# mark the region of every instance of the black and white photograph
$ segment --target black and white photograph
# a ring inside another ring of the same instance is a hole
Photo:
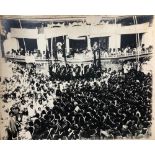
[[[155,130],[153,114],[153,66],[155,23],[155,15],[40,15],[36,16],[8,15],[4,15],[0,17],[0,139],[3,140],[110,140],[121,139],[125,140],[130,139],[155,139],[152,134]]]

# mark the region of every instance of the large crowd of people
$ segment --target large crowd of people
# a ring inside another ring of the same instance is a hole
[[[99,66],[94,66],[96,65],[89,63],[91,64],[70,64],[62,65],[59,63],[55,63],[52,65],[50,65],[49,70],[51,77],[51,79],[53,79],[68,80],[66,81],[77,79],[84,79],[82,78],[88,79],[93,78],[97,78],[101,76],[101,72],[102,72],[100,68],[99,70]]]
[[[32,56],[35,58],[40,58],[49,59],[53,58],[56,60],[72,58],[75,59],[81,59],[86,58],[84,59],[90,58],[88,59],[93,59],[94,55],[92,54],[94,53],[95,49],[94,50],[92,46],[92,50],[84,49],[71,49],[69,55],[65,54],[65,50],[64,47],[60,47],[58,46],[57,48],[53,49],[53,52],[49,51],[51,50],[42,51],[35,49],[34,51],[28,50],[25,51],[25,50],[21,48],[18,50],[11,49],[13,50],[6,53],[6,57],[8,55],[12,55],[13,57],[18,56]],[[135,55],[139,54],[139,55],[143,54],[150,53],[152,52],[153,46],[151,46],[151,45],[147,47],[146,48],[144,44],[137,48],[133,48],[129,46],[128,46],[124,48],[114,48],[104,49],[97,47],[100,51],[100,53],[101,57],[105,58],[110,57],[115,57],[128,56]],[[95,56],[99,55],[99,52],[95,52],[96,53]],[[96,51],[98,51],[97,49]]]
[[[10,67],[12,67],[13,76],[10,78],[1,79],[1,123],[3,127],[1,133],[1,138],[4,139],[55,139],[53,140],[62,139],[105,139],[128,138],[142,138],[150,135],[151,120],[152,112],[151,104],[152,94],[152,73],[145,74],[132,68],[126,73],[109,69],[99,71],[99,74],[95,72],[92,65],[85,67],[77,65],[74,67],[70,65],[61,67],[57,64],[51,66],[50,71],[51,71],[50,76],[39,73],[36,73],[35,67],[27,68],[26,67],[16,63],[10,63]]]

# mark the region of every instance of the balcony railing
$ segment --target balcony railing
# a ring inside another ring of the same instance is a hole
[[[121,58],[125,58],[132,57],[142,56],[148,54],[146,55],[151,54],[152,54],[152,51],[145,50],[147,51],[141,51],[138,53],[139,52],[123,53],[114,53],[116,54],[112,53],[114,54],[110,53],[108,55],[108,53],[106,54],[101,51],[101,59],[102,59],[119,58],[117,59]],[[23,60],[25,61],[29,59],[33,60],[32,59],[34,60],[32,61],[40,61],[47,60],[46,57],[47,56],[40,57],[42,56],[32,55],[25,55],[27,56],[20,55],[10,54],[6,54],[5,56],[6,58],[10,58],[19,60]],[[86,56],[88,55],[83,54],[79,54],[78,58],[74,57],[75,58],[67,58],[67,60],[81,60],[79,59],[84,60],[93,60],[93,58],[91,57]],[[50,58],[49,60],[54,60],[54,58]],[[63,57],[60,59],[58,60],[64,60]]]

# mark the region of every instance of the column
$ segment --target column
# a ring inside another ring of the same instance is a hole
[[[38,34],[37,42],[38,50],[40,50],[40,51],[42,55],[43,58],[43,51],[47,52],[46,51],[47,45],[47,41],[44,35],[45,34]]]
[[[47,57],[46,58],[47,51],[49,51],[48,40],[49,39],[45,39],[46,47],[44,56],[45,56],[46,59]]]
[[[53,38],[51,38],[51,54],[50,52],[51,55],[52,60],[53,58]]]
[[[87,50],[89,51],[93,50],[91,48],[91,42],[89,34],[86,38],[87,38]]]
[[[11,38],[11,34],[10,36],[8,35],[7,34],[7,38],[8,39],[4,40],[3,44],[4,50],[5,55],[8,51],[11,52],[12,52],[12,49],[17,50],[19,49],[19,43],[17,39],[15,38]]]
[[[109,38],[109,48],[120,48],[121,44],[121,35],[119,34],[113,34],[115,35],[111,35]]]
[[[153,27],[148,27],[147,33],[146,31],[142,36],[142,44],[146,44],[145,45],[146,48],[150,46],[150,45],[154,45],[154,35],[155,33],[152,31],[154,31]]]
[[[70,54],[69,39],[69,38],[70,37],[66,36],[66,56]]]

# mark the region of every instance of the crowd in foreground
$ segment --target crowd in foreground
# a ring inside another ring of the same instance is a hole
[[[4,79],[1,82],[1,112],[1,123],[3,126],[1,133],[1,139],[56,139],[105,139],[128,138],[142,138],[150,135],[151,120],[152,120],[151,116],[152,110],[151,106],[152,90],[152,77],[151,73],[145,74],[143,72],[132,69],[126,73],[110,70],[112,69],[106,69],[100,73],[100,76],[91,77],[91,75],[78,78],[63,79],[59,78],[57,79],[52,77],[52,71],[50,76],[36,73],[35,67],[28,68],[28,69],[18,64],[11,64],[13,72],[13,77]]]

